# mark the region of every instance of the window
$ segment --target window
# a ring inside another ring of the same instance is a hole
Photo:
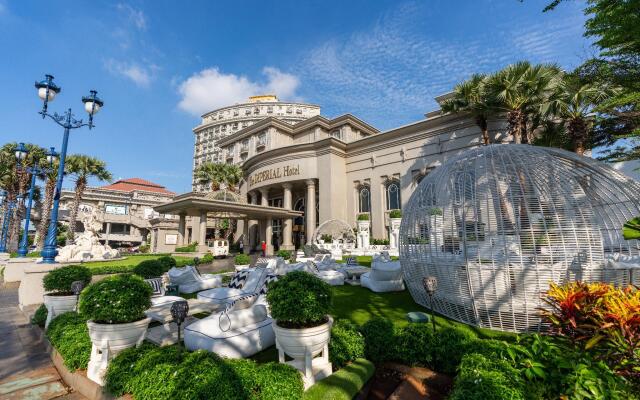
[[[233,112],[233,114],[234,116],[238,116],[239,114],[239,110],[235,109]]]
[[[254,110],[254,114],[259,114],[260,110],[259,107],[255,107]]]
[[[387,210],[401,209],[400,194],[400,186],[399,181],[395,180],[390,180],[386,185],[386,200]]]
[[[330,136],[340,140],[342,140],[342,132],[339,128],[338,130],[335,130],[330,133]]]
[[[249,115],[251,114],[251,110],[250,109],[246,109],[245,111],[245,115]]]
[[[268,205],[272,207],[276,207],[281,208],[283,207],[283,199],[281,198],[276,198],[272,199],[269,199],[268,201]]]
[[[264,131],[257,136],[256,148],[261,148],[266,147],[267,137],[266,133]]]
[[[130,225],[126,224],[118,223],[111,223],[110,235],[111,234],[119,234],[126,235],[130,234]]]
[[[269,114],[273,113],[273,108],[272,106],[268,106],[267,109],[267,113],[269,113]]]
[[[369,213],[371,209],[371,204],[370,199],[371,201],[370,189],[368,185],[364,185],[359,187],[358,191],[359,203],[359,207],[358,209],[359,213]]]
[[[126,205],[106,204],[105,207],[105,214],[123,215],[127,215],[128,213],[128,206]]]

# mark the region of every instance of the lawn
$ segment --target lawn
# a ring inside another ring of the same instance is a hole
[[[118,273],[125,273],[130,272],[140,263],[146,260],[151,260],[166,256],[166,254],[146,254],[142,255],[130,255],[123,259],[117,260],[103,261],[87,262],[82,264],[90,269],[93,275],[111,274]],[[179,265],[181,261],[185,262],[191,260],[191,257],[185,257],[177,256],[179,257],[172,257],[177,261]]]

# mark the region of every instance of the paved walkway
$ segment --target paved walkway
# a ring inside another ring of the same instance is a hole
[[[31,327],[30,323],[18,308],[18,283],[5,284],[0,277],[0,399],[36,399],[41,400],[58,398],[59,399],[83,399],[77,393],[69,394],[69,390],[62,381],[58,372],[53,365],[43,343]]]

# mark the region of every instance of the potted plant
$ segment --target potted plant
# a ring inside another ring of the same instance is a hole
[[[245,270],[243,269],[249,268],[251,261],[250,256],[246,254],[237,254],[234,259],[234,262],[236,271]]]
[[[328,350],[328,346],[333,319],[328,314],[332,299],[332,293],[329,285],[314,275],[301,271],[292,271],[276,281],[269,284],[269,289],[267,293],[267,301],[270,307],[271,314],[275,321],[273,325],[278,350],[295,359],[291,364],[302,369],[306,384],[314,381],[314,377],[305,374],[306,357],[313,358],[320,353]],[[328,362],[328,358],[320,357],[324,360]],[[279,359],[284,360],[283,354]]]
[[[45,328],[46,329],[53,318],[65,312],[75,311],[79,297],[72,291],[72,283],[76,281],[81,281],[86,286],[91,280],[91,272],[87,267],[76,265],[70,265],[53,270],[43,277],[43,287],[45,291],[44,300],[44,304],[48,312]]]
[[[92,353],[88,368],[88,377],[99,384],[103,384],[103,376],[109,361],[122,350],[141,344],[145,337],[150,320],[144,313],[151,305],[152,288],[140,276],[125,274],[106,278],[90,285],[83,290],[79,299],[79,312],[88,318],[87,324],[90,338],[92,342]]]

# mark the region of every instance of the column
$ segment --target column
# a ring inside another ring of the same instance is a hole
[[[257,232],[258,228],[258,220],[248,220],[248,231],[249,251],[256,248],[258,244],[258,236]],[[258,201],[258,197],[257,192],[253,191],[249,193],[250,197],[250,204],[257,205]]]
[[[282,250],[295,250],[292,240],[292,236],[293,218],[287,218],[283,220],[283,237]],[[286,183],[282,185],[284,190],[283,201],[283,208],[287,210],[292,210],[292,184]]]
[[[185,236],[186,216],[182,213],[180,216],[179,214],[178,234],[178,238],[177,245],[180,246],[184,246],[185,244]]]
[[[209,249],[208,248],[206,241],[207,219],[207,211],[200,211],[199,222],[199,234],[198,243],[199,243],[198,247],[200,251],[205,252]]]
[[[109,237],[111,233],[111,222],[107,222],[106,233],[105,245],[109,245]]]
[[[249,227],[249,225],[250,221],[248,219],[244,219],[243,222],[244,229],[244,233],[242,237],[243,245],[243,253],[248,254],[250,254],[250,238],[249,236],[251,231]]]
[[[315,181],[311,179],[306,181],[307,188],[307,192],[305,204],[306,233],[307,239],[307,244],[312,244],[313,237],[316,225],[316,196]]]
[[[272,227],[273,219],[270,218],[265,221],[265,227],[264,232],[266,240],[266,255],[269,256],[273,255],[273,251],[272,238],[273,234]]]
[[[268,218],[265,220],[260,220],[260,239],[258,245],[259,250],[260,249],[262,240],[267,244],[267,254],[269,254],[269,248],[271,240],[271,235],[272,229],[271,231],[272,219]],[[268,190],[269,189],[265,188],[260,189],[261,199],[261,203],[260,205],[264,206],[268,206]],[[267,223],[269,226],[269,232],[267,232]]]

